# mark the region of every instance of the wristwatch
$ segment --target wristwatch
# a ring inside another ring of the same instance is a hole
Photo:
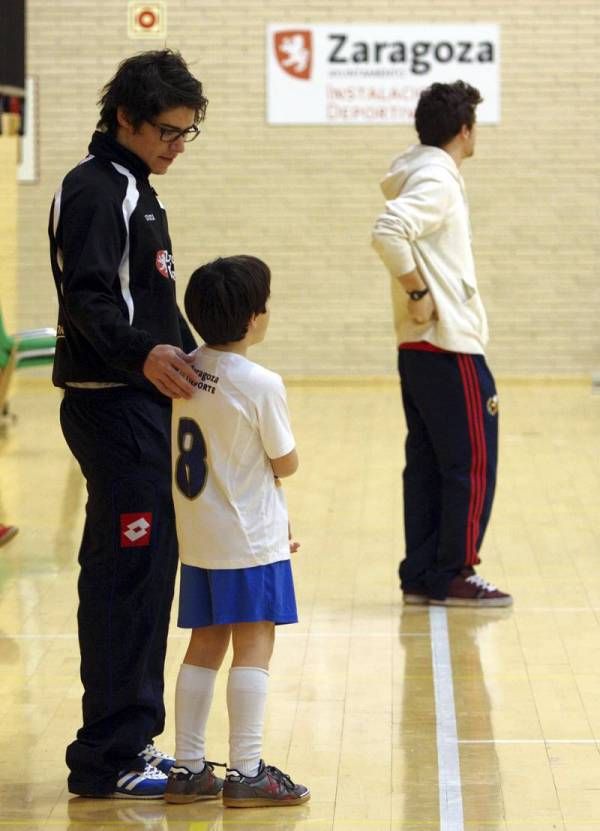
[[[407,291],[409,298],[414,301],[418,301],[422,299],[429,291],[427,287],[421,290],[417,290]]]

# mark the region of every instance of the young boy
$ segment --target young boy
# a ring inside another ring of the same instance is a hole
[[[298,459],[288,417],[285,389],[279,376],[246,359],[247,348],[263,340],[269,321],[270,270],[262,261],[248,255],[217,259],[193,272],[185,296],[185,313],[206,344],[198,349],[192,367],[196,391],[192,399],[175,401],[173,415],[173,459],[174,501],[182,566],[178,626],[192,629],[189,646],[178,676],[176,692],[176,763],[169,773],[165,801],[180,803],[223,796],[225,806],[240,807],[297,805],[310,799],[310,790],[303,785],[294,784],[286,774],[262,761],[261,751],[269,662],[273,650],[275,625],[298,622],[289,553],[298,547],[289,541],[287,510],[279,479],[297,471]],[[213,764],[205,761],[205,731],[217,673],[232,639],[233,659],[227,686],[230,760],[225,782],[214,775]]]

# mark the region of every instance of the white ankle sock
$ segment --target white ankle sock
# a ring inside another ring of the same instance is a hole
[[[217,670],[182,663],[179,671],[176,688],[176,766],[184,766],[193,772],[200,772],[204,767],[206,726],[212,701]]]
[[[265,669],[253,667],[231,667],[227,687],[227,702],[230,729],[229,742],[230,753],[229,766],[248,776],[254,776],[258,771],[261,756],[264,720],[269,674]]]

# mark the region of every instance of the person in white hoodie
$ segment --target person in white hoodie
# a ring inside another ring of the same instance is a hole
[[[479,552],[491,512],[495,486],[497,457],[498,401],[494,380],[484,358],[488,335],[487,319],[477,286],[465,185],[458,168],[474,153],[476,133],[476,107],[482,100],[478,90],[460,80],[452,84],[436,83],[422,92],[416,109],[415,125],[420,141],[395,159],[381,186],[386,199],[385,211],[375,220],[373,244],[390,274],[403,405],[408,429],[404,480],[405,555],[398,570],[405,603],[471,606],[508,606],[513,599],[474,572],[480,562]]]

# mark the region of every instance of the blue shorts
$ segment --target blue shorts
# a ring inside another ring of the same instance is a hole
[[[214,625],[264,621],[271,621],[276,624],[296,623],[298,619],[290,559],[266,565],[236,569],[207,569],[181,564],[178,623],[179,628],[197,628]]]

